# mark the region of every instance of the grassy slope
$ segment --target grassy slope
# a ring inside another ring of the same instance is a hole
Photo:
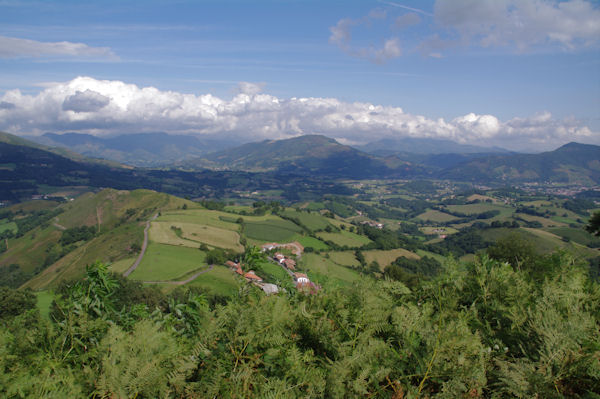
[[[146,253],[142,261],[138,267],[130,276],[131,279],[145,281],[161,281],[178,280],[193,271],[207,267],[205,260],[206,256],[204,252],[197,249],[156,243],[152,242],[148,246]]]
[[[304,255],[300,263],[299,268],[306,271],[310,279],[325,287],[332,286],[342,286],[350,284],[360,278],[359,274],[355,271],[349,268],[338,265],[331,260],[318,255],[309,253]]]
[[[436,210],[429,210],[425,212],[416,217],[422,220],[436,222],[449,222],[457,219],[456,217]]]
[[[107,189],[96,194],[88,193],[71,202],[59,205],[64,211],[53,222],[65,227],[73,227],[85,225],[100,225],[100,234],[87,243],[79,243],[79,247],[62,258],[24,285],[37,290],[54,286],[62,280],[82,277],[86,265],[98,260],[109,263],[137,256],[130,251],[133,244],[141,245],[143,238],[144,221],[160,210],[186,205],[195,206],[192,202],[148,190],[123,191]],[[47,255],[46,250],[49,245],[57,243],[61,235],[61,230],[52,224],[44,228],[38,227],[19,239],[9,240],[9,250],[0,257],[0,265],[19,263],[25,271],[30,271],[43,262]],[[127,209],[134,209],[134,214],[126,218]]]
[[[212,270],[199,276],[199,277],[188,284],[191,286],[195,286],[200,287],[211,293],[233,297],[238,291],[240,286],[246,282],[240,277],[238,278],[229,268],[222,266],[215,266]]]
[[[403,256],[410,259],[420,259],[420,256],[410,251],[399,248],[401,249],[385,250],[379,250],[365,251],[363,252],[365,259],[367,263],[371,263],[372,261],[376,261],[382,268],[389,265],[399,257]]]

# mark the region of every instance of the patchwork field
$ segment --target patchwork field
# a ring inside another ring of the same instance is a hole
[[[139,266],[130,276],[131,279],[145,281],[162,281],[177,280],[194,271],[207,267],[205,260],[205,253],[197,249],[185,247],[181,247],[150,242],[147,248],[146,253]]]
[[[370,243],[371,241],[368,237],[360,235],[350,232],[346,230],[342,230],[339,232],[333,233],[321,232],[317,233],[317,236],[323,240],[330,241],[340,246],[357,247]]]
[[[363,254],[367,263],[368,264],[374,261],[376,261],[382,268],[389,265],[397,259],[397,258],[402,256],[411,259],[420,259],[420,256],[410,251],[403,249],[395,249],[391,250],[380,250],[364,251]]]

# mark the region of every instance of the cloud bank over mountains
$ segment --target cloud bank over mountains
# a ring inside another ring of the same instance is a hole
[[[364,143],[388,137],[418,137],[451,139],[458,142],[482,145],[496,145],[511,149],[551,149],[569,141],[600,143],[600,134],[592,131],[580,121],[573,119],[554,119],[548,111],[525,118],[513,118],[504,122],[492,115],[480,115],[471,113],[448,120],[429,118],[404,112],[402,108],[355,102],[349,103],[333,98],[295,98],[283,99],[262,92],[263,84],[240,82],[236,96],[227,100],[208,94],[199,95],[159,90],[153,87],[140,87],[120,81],[97,80],[90,77],[78,77],[68,82],[51,84],[35,95],[24,94],[18,90],[12,90],[0,95],[0,130],[18,134],[41,134],[48,131],[59,132],[71,131],[98,134],[157,132],[200,134],[235,138],[245,142],[266,139],[280,139],[305,134],[323,134],[346,143]]]

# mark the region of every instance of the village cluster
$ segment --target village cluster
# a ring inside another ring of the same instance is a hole
[[[292,278],[297,289],[312,292],[318,291],[319,287],[308,278],[307,274],[296,271],[296,261],[290,257],[286,257],[283,253],[275,252],[267,259],[280,265]],[[261,277],[252,270],[245,272],[242,268],[243,263],[229,260],[225,263],[232,271],[245,278],[247,282],[251,283],[260,287],[266,294],[278,293],[280,289],[277,285],[269,283],[265,283]],[[285,248],[291,250],[298,259],[300,258],[304,249],[301,244],[295,242],[286,244],[271,243],[262,245],[261,250],[264,252],[269,253],[279,248]]]

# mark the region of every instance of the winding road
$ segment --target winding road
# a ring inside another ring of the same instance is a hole
[[[158,213],[156,213],[151,219],[147,221],[146,226],[144,230],[144,239],[140,254],[134,263],[128,270],[123,273],[123,276],[126,277],[128,276],[137,268],[141,261],[145,253],[147,247],[148,241],[148,233],[150,226],[151,222],[157,218],[158,217]]]

